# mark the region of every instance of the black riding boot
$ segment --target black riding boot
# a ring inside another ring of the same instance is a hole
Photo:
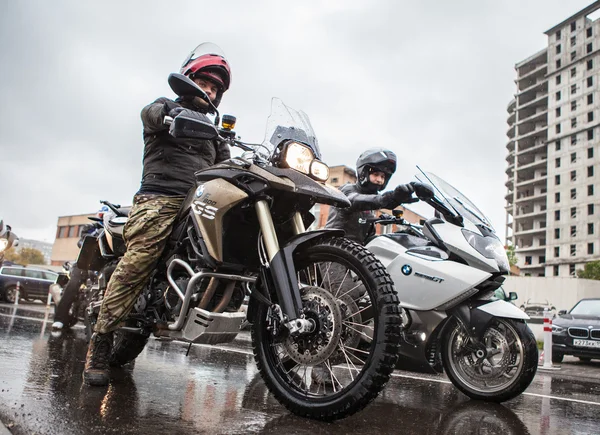
[[[104,334],[94,333],[90,341],[83,376],[85,383],[96,386],[104,386],[108,384],[110,379],[109,374],[109,361],[112,348],[113,338],[112,332]]]

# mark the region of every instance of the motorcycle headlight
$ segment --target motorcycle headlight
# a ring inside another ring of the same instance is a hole
[[[292,143],[288,144],[286,148],[284,160],[288,167],[295,169],[309,176],[311,163],[314,159],[314,155],[311,149],[293,141]]]
[[[308,147],[296,142],[290,142],[285,148],[285,153],[283,159],[283,161],[287,167],[294,169],[311,177],[323,182],[327,180],[329,176],[329,169],[327,165],[315,159],[313,151]]]
[[[310,167],[310,172],[313,177],[320,181],[325,182],[329,177],[329,167],[324,163],[318,160],[313,160]]]
[[[5,238],[0,238],[0,252],[4,252],[6,248],[8,245],[8,240]]]
[[[486,258],[496,260],[500,271],[503,272],[508,272],[510,268],[506,251],[500,240],[494,237],[481,235],[465,229],[461,230],[465,238],[470,245],[478,252]]]

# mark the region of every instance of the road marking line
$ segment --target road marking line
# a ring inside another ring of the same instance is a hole
[[[600,406],[600,402],[595,402],[577,399],[553,396],[534,393],[523,392],[522,395],[566,401],[591,405]],[[452,384],[452,382],[447,380],[439,379],[396,373],[392,373],[391,376],[396,377],[411,379],[434,382],[448,384]],[[253,356],[252,352],[226,347],[199,343],[194,345],[197,346],[213,349]],[[33,318],[2,313],[0,313],[0,316],[19,318],[20,319],[32,320],[40,322],[44,322],[44,319]],[[81,325],[75,325],[76,329],[85,328]],[[53,321],[47,320],[48,323]]]

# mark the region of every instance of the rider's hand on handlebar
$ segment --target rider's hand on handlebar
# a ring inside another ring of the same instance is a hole
[[[397,186],[394,190],[394,197],[398,203],[401,203],[408,202],[412,197],[413,190],[411,185],[409,184],[404,184],[406,185],[401,185]]]

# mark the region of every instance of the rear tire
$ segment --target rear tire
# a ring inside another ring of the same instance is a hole
[[[14,304],[16,300],[16,295],[17,291],[16,290],[16,286],[9,286],[4,290],[3,295],[4,300],[8,303]],[[20,298],[22,297],[21,295]]]
[[[294,254],[294,263],[302,290],[303,304],[308,319],[317,319],[317,330],[297,337],[275,338],[269,328],[272,314],[270,306],[252,300],[256,308],[252,330],[252,346],[258,370],[268,388],[277,400],[293,413],[305,417],[328,421],[344,418],[361,410],[377,396],[389,379],[398,357],[400,329],[399,301],[391,279],[384,266],[364,247],[346,239],[336,238],[309,244]],[[312,378],[312,369],[327,368],[331,381],[329,386],[316,385]],[[348,298],[347,286],[356,287],[362,283],[365,292],[351,303],[352,297]],[[370,335],[366,351],[358,348],[358,337],[354,336],[352,330],[364,335]],[[333,264],[345,268],[346,288],[343,281],[336,281]],[[360,316],[367,313],[369,309],[369,320]],[[358,308],[359,301],[363,308]]]
[[[502,402],[513,398],[521,394],[529,385],[536,374],[538,362],[538,351],[534,334],[524,322],[511,319],[499,318],[494,318],[484,333],[487,348],[493,350],[494,354],[479,361],[474,353],[462,346],[468,344],[463,328],[456,320],[444,337],[442,346],[442,359],[445,371],[448,377],[457,388],[472,399]]]

